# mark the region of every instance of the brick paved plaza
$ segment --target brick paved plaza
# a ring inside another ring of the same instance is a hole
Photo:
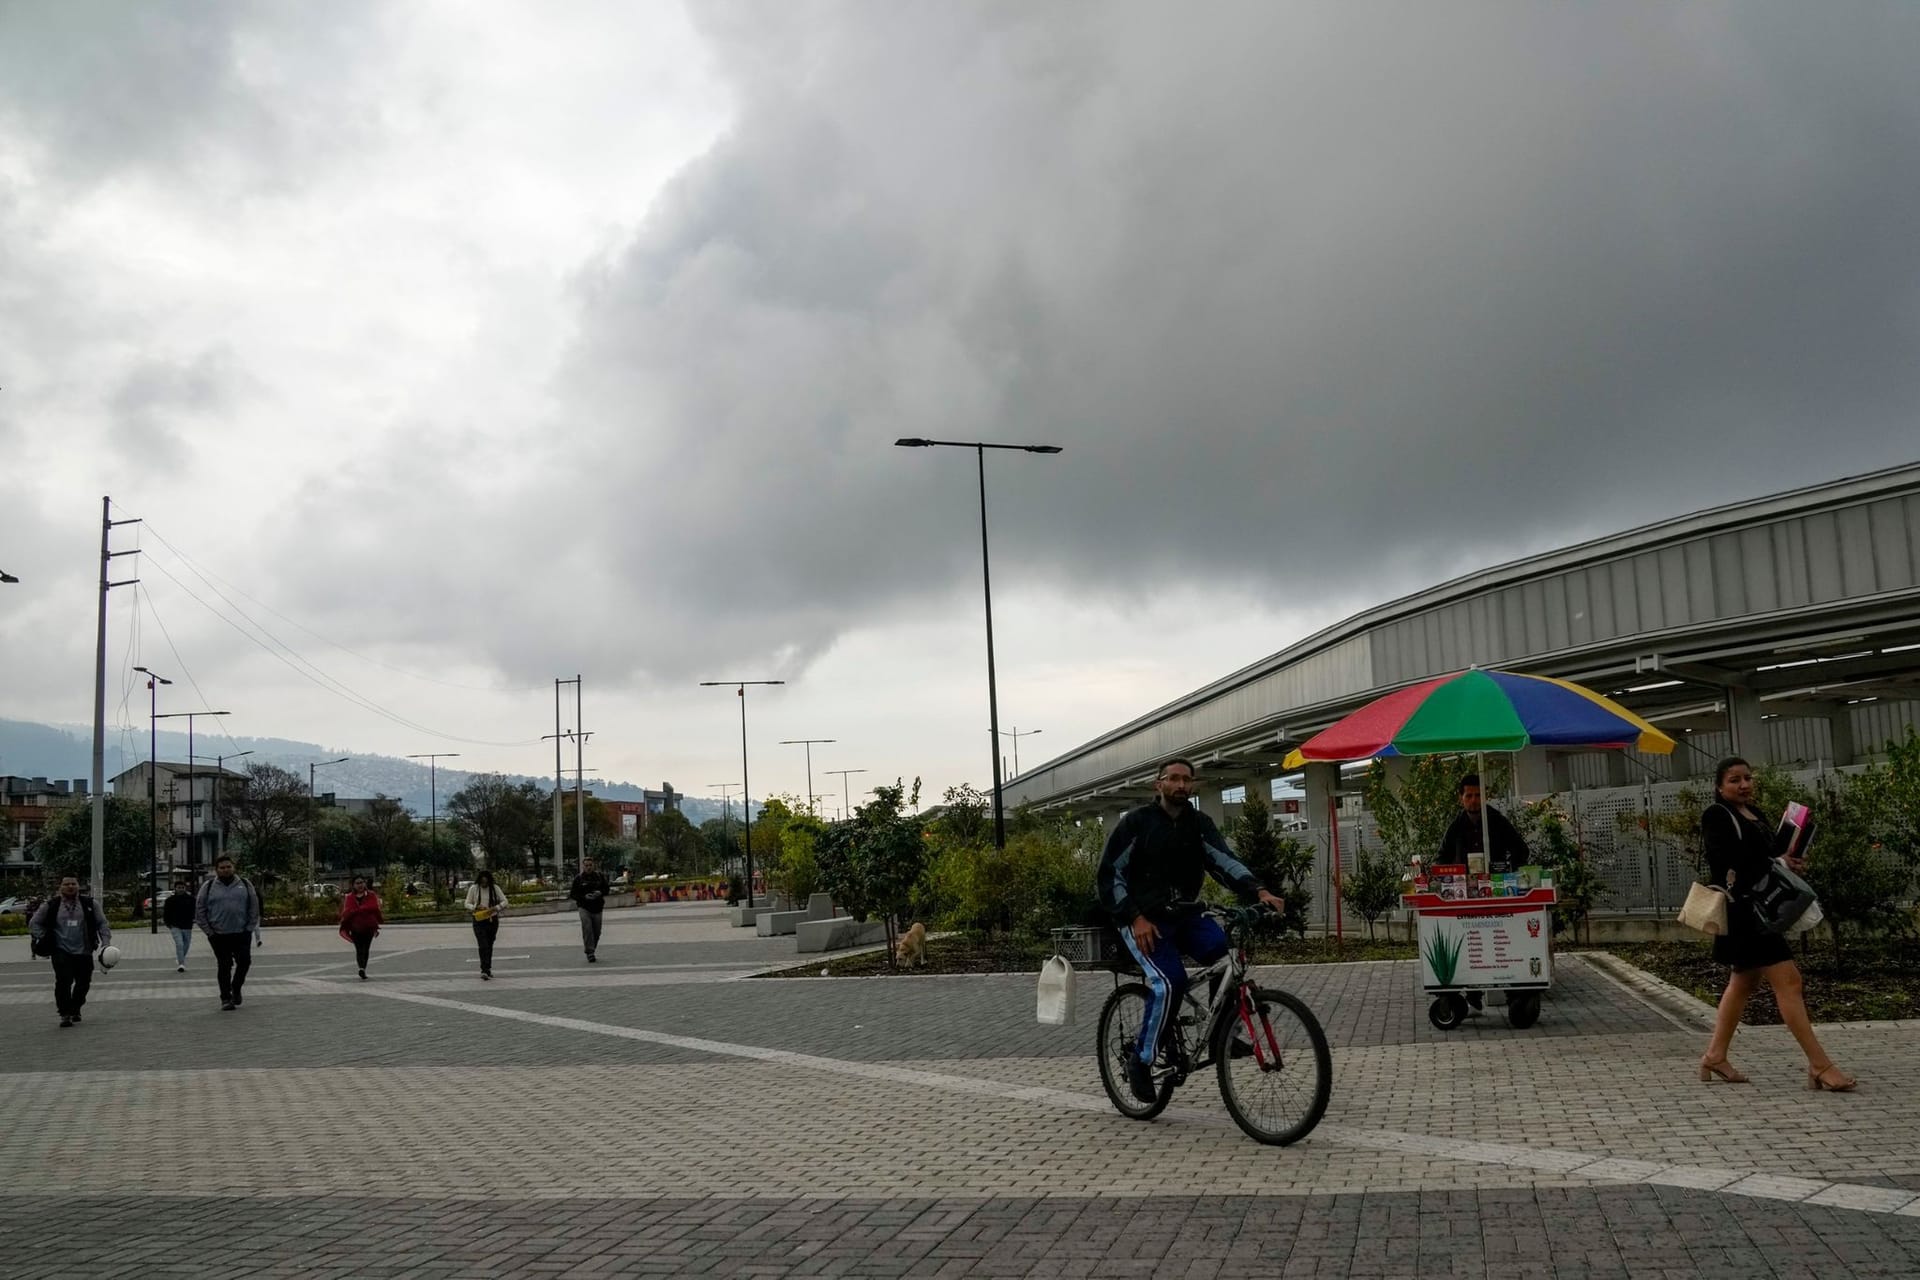
[[[1305,1144],[1279,1151],[1246,1141],[1224,1113],[1210,1074],[1189,1084],[1157,1123],[1130,1123],[1106,1105],[1091,1052],[1093,1015],[1110,982],[1084,979],[1080,1026],[1036,1026],[1031,977],[822,980],[745,977],[792,960],[792,940],[742,937],[709,905],[612,912],[597,966],[585,965],[571,917],[508,920],[500,936],[495,982],[481,983],[464,927],[392,927],[377,941],[371,981],[355,978],[349,949],[328,930],[269,931],[239,1011],[220,1013],[204,940],[178,976],[166,935],[119,934],[129,960],[96,981],[82,1026],[58,1029],[47,970],[18,939],[0,940],[0,1064],[7,1102],[0,1142],[0,1243],[9,1277],[794,1275],[1915,1276],[1920,1263],[1920,1024],[1825,1030],[1837,1058],[1866,1082],[1855,1097],[1803,1093],[1796,1051],[1782,1029],[1743,1031],[1734,1053],[1756,1085],[1707,1088],[1692,1079],[1703,1036],[1697,1010],[1639,993],[1599,966],[1568,956],[1537,1028],[1513,1033],[1495,1013],[1447,1036],[1428,1028],[1408,964],[1321,965],[1274,973],[1319,1012],[1335,1045],[1335,1095],[1325,1123]]]

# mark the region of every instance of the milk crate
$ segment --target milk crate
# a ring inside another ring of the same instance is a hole
[[[1116,929],[1108,926],[1073,926],[1050,930],[1055,953],[1069,961],[1075,968],[1098,969],[1114,969],[1122,966],[1128,957]]]

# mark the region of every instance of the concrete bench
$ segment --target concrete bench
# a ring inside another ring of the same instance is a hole
[[[803,911],[767,911],[761,915],[756,925],[757,936],[765,937],[790,935],[795,933],[798,925],[807,919],[807,913]]]
[[[816,893],[809,896],[807,906],[804,913],[804,919],[810,921],[834,919],[835,911],[830,895],[822,893]]]
[[[769,908],[762,906],[748,907],[743,905],[729,908],[729,922],[734,927],[755,927],[761,915],[769,911]]]
[[[885,941],[886,935],[885,924],[880,921],[859,922],[848,916],[822,920],[800,921],[796,928],[796,951],[801,954],[816,953],[868,945]]]

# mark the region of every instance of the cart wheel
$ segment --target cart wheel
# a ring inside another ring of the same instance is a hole
[[[1430,1022],[1437,1030],[1450,1031],[1462,1025],[1466,1018],[1467,1004],[1462,996],[1452,993],[1444,993],[1435,997],[1430,1004],[1428,1012]]]
[[[1531,1028],[1538,1020],[1541,1008],[1541,996],[1538,992],[1514,993],[1509,998],[1507,1009],[1507,1019],[1511,1028],[1518,1030]]]

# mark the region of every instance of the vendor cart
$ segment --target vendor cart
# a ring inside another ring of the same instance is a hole
[[[1558,896],[1550,885],[1504,897],[1444,898],[1432,891],[1402,894],[1402,904],[1412,911],[1417,922],[1419,982],[1424,993],[1433,996],[1427,1014],[1433,1027],[1448,1032],[1460,1026],[1468,1016],[1467,992],[1506,992],[1506,1017],[1510,1026],[1521,1031],[1537,1023],[1543,996],[1552,984],[1552,912]]]

